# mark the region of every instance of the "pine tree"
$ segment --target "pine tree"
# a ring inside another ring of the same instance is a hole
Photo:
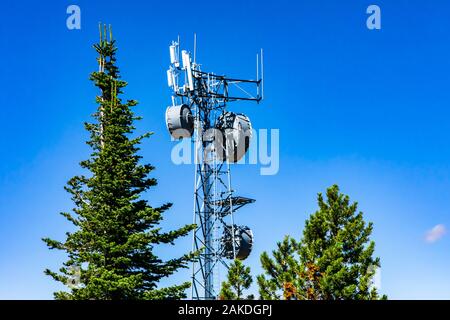
[[[258,276],[261,295],[262,299],[277,298],[277,293],[282,292],[285,299],[348,299],[363,300],[380,298],[376,289],[372,284],[375,273],[380,266],[380,258],[373,258],[375,243],[369,239],[373,228],[373,224],[364,222],[363,213],[357,211],[357,203],[350,203],[349,197],[340,193],[337,185],[327,188],[327,200],[323,198],[322,193],[318,195],[319,210],[310,216],[306,223],[301,241],[297,244],[294,240],[290,240],[292,244],[288,246],[289,238],[273,253],[276,263],[264,253],[261,258],[262,263],[268,277]]]
[[[248,290],[253,281],[251,274],[250,267],[244,265],[240,260],[236,259],[229,267],[227,277],[227,281],[222,282],[222,287],[219,296],[221,300],[251,300],[254,298],[252,294],[244,297],[244,290]]]
[[[298,268],[298,255],[297,257],[298,244],[295,240],[289,236],[285,236],[282,242],[277,242],[277,249],[272,251],[272,258],[265,252],[263,252],[260,259],[262,267],[266,274],[264,274],[257,276],[257,283],[258,283],[260,298],[266,300],[278,300],[282,299],[290,300],[294,298],[293,291],[296,286],[297,288],[296,282],[298,279],[296,272]]]
[[[71,287],[69,292],[60,291],[54,294],[56,299],[175,299],[185,297],[185,290],[189,287],[189,283],[159,289],[157,285],[160,280],[187,266],[192,259],[191,253],[164,262],[153,253],[155,246],[161,244],[173,245],[177,238],[187,235],[195,226],[187,225],[173,231],[163,232],[159,225],[163,218],[163,212],[170,208],[171,204],[153,208],[142,197],[144,192],[156,185],[157,181],[149,176],[154,167],[148,164],[141,164],[141,158],[138,154],[141,141],[152,134],[148,133],[137,137],[131,137],[135,129],[133,123],[141,118],[134,115],[132,108],[138,104],[136,100],[123,101],[120,97],[128,83],[120,79],[119,69],[116,64],[116,48],[110,28],[108,40],[106,27],[100,27],[100,43],[93,45],[99,56],[99,71],[92,73],[90,78],[101,93],[96,100],[99,106],[94,116],[94,123],[86,123],[85,127],[90,133],[90,139],[87,143],[92,149],[91,157],[79,164],[89,174],[76,176],[69,180],[65,189],[70,193],[75,206],[72,213],[61,214],[74,225],[76,231],[66,234],[65,240],[61,242],[47,238],[43,239],[50,249],[62,250],[69,256],[59,273],[48,270],[44,272],[54,279]]]
[[[334,185],[326,190],[326,202],[321,194],[318,195],[319,210],[314,213],[306,222],[299,251],[302,263],[301,276],[303,277],[314,269],[314,279],[305,278],[303,291],[307,290],[309,295],[317,299],[352,299],[363,300],[379,298],[377,290],[372,284],[376,269],[380,267],[380,259],[374,256],[375,243],[369,239],[373,229],[373,224],[364,222],[363,212],[358,211],[356,202],[350,203],[349,197],[340,193],[338,185]]]

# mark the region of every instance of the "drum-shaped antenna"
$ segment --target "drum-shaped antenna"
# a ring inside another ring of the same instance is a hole
[[[173,138],[177,139],[188,138],[192,136],[194,129],[194,121],[191,110],[188,105],[184,104],[183,105],[173,106],[168,107],[166,111],[166,124],[169,132]]]
[[[244,226],[239,228],[240,234],[240,244],[238,249],[236,253],[236,258],[240,260],[244,260],[250,255],[253,245],[253,240],[254,238],[252,230],[248,227]]]
[[[250,142],[252,135],[252,127],[249,118],[243,114],[237,114],[230,112],[224,112],[218,119],[216,126],[216,128],[222,132],[222,139],[215,139],[215,148],[218,161],[228,161],[233,163],[237,162],[245,155],[249,148]]]
[[[227,225],[224,230],[224,233],[222,239],[223,250],[222,254],[225,258],[232,259],[234,258],[233,244],[232,231],[234,229],[234,236],[236,259],[245,260],[250,254],[252,250],[253,244],[253,239],[254,239],[252,230],[246,226],[237,226],[235,225],[233,229],[231,226]]]

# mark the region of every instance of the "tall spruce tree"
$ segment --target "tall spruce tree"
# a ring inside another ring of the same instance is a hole
[[[250,300],[254,299],[253,295],[249,295],[245,296],[244,293],[245,290],[249,289],[253,281],[251,274],[250,267],[244,265],[241,261],[236,259],[230,266],[228,270],[227,277],[226,281],[222,282],[222,287],[219,296],[220,300]]]
[[[269,258],[265,252],[261,258],[263,268],[266,272],[266,276],[262,275],[258,277],[261,297],[265,299],[273,299],[279,297],[281,291],[285,299],[353,299],[357,300],[380,299],[377,290],[373,284],[373,278],[377,269],[380,265],[380,259],[373,257],[375,244],[370,238],[374,224],[364,222],[363,213],[357,210],[357,203],[350,203],[349,197],[340,193],[338,185],[327,188],[326,201],[320,193],[318,199],[319,210],[312,214],[306,222],[302,238],[299,244],[288,237],[273,254],[275,259]]]
[[[173,244],[176,239],[189,233],[195,226],[187,225],[173,231],[163,232],[159,225],[163,218],[163,212],[170,208],[171,204],[153,208],[142,197],[144,192],[156,185],[157,181],[149,176],[154,167],[148,164],[141,164],[141,158],[138,154],[141,141],[152,134],[148,133],[135,137],[131,137],[135,129],[133,123],[141,118],[134,115],[132,108],[138,104],[136,100],[123,101],[120,97],[128,83],[120,79],[119,70],[116,64],[116,46],[110,29],[100,26],[100,43],[93,45],[99,56],[99,71],[92,73],[90,78],[101,92],[96,100],[99,106],[97,112],[93,115],[96,121],[84,124],[90,135],[90,139],[87,143],[92,149],[91,158],[80,163],[81,167],[87,170],[88,174],[76,176],[69,180],[65,189],[71,194],[75,207],[72,213],[61,213],[76,227],[74,232],[66,233],[66,239],[61,242],[47,238],[43,239],[50,249],[62,250],[68,255],[68,259],[58,273],[46,269],[45,273],[60,282],[69,286],[69,291],[54,292],[56,299],[172,299],[183,298],[189,283],[158,289],[158,281],[185,267],[192,258],[191,253],[164,262],[154,254],[154,246],[161,244]],[[74,270],[77,270],[79,280],[74,280]]]

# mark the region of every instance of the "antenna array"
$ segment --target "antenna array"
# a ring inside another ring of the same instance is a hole
[[[170,66],[167,72],[168,85],[172,90],[172,105],[166,109],[166,123],[170,134],[174,139],[192,138],[195,148],[194,211],[194,222],[197,226],[193,233],[193,251],[200,251],[199,259],[193,262],[192,271],[192,299],[216,299],[220,280],[215,279],[221,266],[228,268],[228,260],[233,259],[245,260],[249,255],[253,245],[253,233],[248,226],[240,226],[234,223],[234,212],[242,207],[255,201],[249,198],[235,196],[231,184],[230,164],[238,162],[247,153],[252,135],[252,127],[248,116],[227,111],[227,103],[235,101],[252,101],[258,103],[263,99],[263,52],[257,55],[257,63],[256,80],[238,79],[203,71],[196,60],[196,51],[197,41],[194,37],[194,61],[188,51],[180,49],[180,40],[172,42],[169,48],[170,58]]]

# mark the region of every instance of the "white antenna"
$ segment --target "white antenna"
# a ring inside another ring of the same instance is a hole
[[[168,86],[171,87],[174,85],[173,76],[173,74],[170,68],[169,70],[168,68],[167,73]]]
[[[180,37],[178,34],[177,43],[177,59],[178,63],[176,67],[179,67],[180,55]]]
[[[196,64],[196,53],[197,41],[197,37],[195,32],[194,35],[194,68]]]
[[[187,74],[188,83],[187,84],[189,90],[194,90],[193,80],[192,73],[190,57],[190,54],[185,50],[183,50],[182,53],[182,57],[183,67],[185,70]]]
[[[170,52],[170,63],[175,65],[177,62],[177,55],[176,50],[177,52],[176,44],[174,43],[171,44],[169,48]]]
[[[263,54],[263,50],[261,47],[261,100],[265,99],[264,98],[264,65]]]
[[[259,81],[259,54],[256,54],[256,80]],[[260,89],[258,85],[257,90],[257,97],[261,96],[260,95]]]
[[[173,88],[174,92],[178,92],[179,88],[178,88],[179,66],[180,66],[179,57],[179,39],[178,37],[178,42],[172,41],[171,45],[169,46],[170,60],[170,66],[168,70],[167,71],[167,81],[169,87]]]

